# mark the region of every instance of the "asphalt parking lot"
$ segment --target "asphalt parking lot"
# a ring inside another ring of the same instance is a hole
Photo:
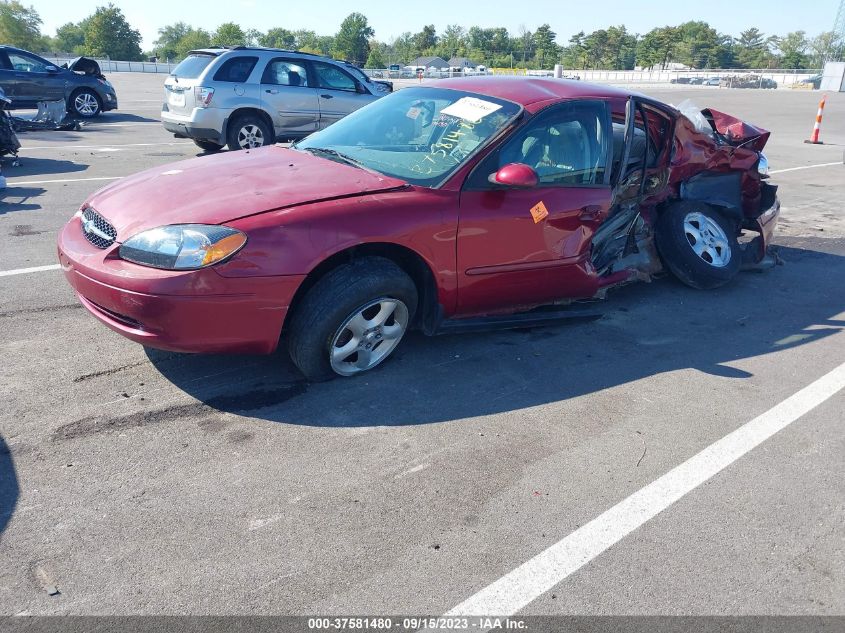
[[[779,265],[765,272],[747,272],[719,291],[697,292],[668,278],[623,288],[598,305],[605,316],[594,322],[528,330],[430,338],[412,334],[389,362],[364,377],[307,385],[283,353],[268,357],[192,356],[147,350],[104,328],[84,311],[55,266],[55,235],[87,195],[116,178],[200,153],[192,142],[173,138],[158,123],[162,75],[112,74],[122,107],[78,131],[22,134],[22,167],[3,169],[10,185],[0,200],[0,482],[0,614],[441,614],[468,602],[503,578],[515,579],[520,614],[779,615],[845,615],[845,391],[835,389],[684,494],[604,547],[594,547],[569,574],[553,563],[545,584],[508,575],[594,520],[701,452],[838,369],[845,360],[845,165],[845,94],[829,94],[819,146],[806,145],[819,97],[818,92],[644,89],[650,95],[675,104],[686,98],[747,119],[773,131],[767,152],[784,208],[777,241]]]

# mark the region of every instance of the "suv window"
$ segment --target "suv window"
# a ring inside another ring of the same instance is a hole
[[[582,101],[568,103],[540,115],[521,130],[498,152],[498,163],[488,174],[509,163],[523,163],[529,165],[537,172],[540,185],[552,186],[599,185],[604,184],[609,141],[612,135],[606,128],[606,109],[602,103]]]
[[[280,58],[276,58],[269,62],[263,74],[261,83],[265,84],[308,87],[306,68],[298,63],[293,61]]]
[[[259,58],[251,56],[236,56],[225,60],[213,77],[214,81],[241,83],[246,82],[257,62]]]
[[[33,56],[15,52],[8,52],[8,56],[12,67],[15,71],[34,72],[45,73],[47,64],[42,60]]]
[[[187,57],[174,68],[171,75],[188,79],[192,79],[197,78],[216,57],[215,55],[205,54],[192,54]]]
[[[319,87],[329,89],[352,91],[353,92],[357,91],[357,85],[355,81],[349,74],[342,70],[337,66],[320,62],[312,62],[315,70]]]

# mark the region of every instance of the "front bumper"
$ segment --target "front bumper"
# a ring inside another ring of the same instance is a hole
[[[116,257],[117,245],[105,250],[97,249],[84,238],[78,218],[73,218],[61,231],[58,241],[58,257],[65,276],[85,308],[107,327],[142,345],[178,352],[219,353],[272,353],[276,348],[289,304],[304,276],[285,276],[225,278],[211,268],[194,271],[164,271],[136,265]]]
[[[102,106],[102,110],[105,111],[115,110],[118,109],[118,102],[116,94],[106,92],[101,95]]]

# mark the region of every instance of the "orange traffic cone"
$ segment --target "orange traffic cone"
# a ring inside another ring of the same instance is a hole
[[[822,120],[823,112],[826,100],[826,93],[820,101],[818,110],[812,134],[810,139],[804,141],[805,143],[812,144],[824,144],[819,140],[820,126]]]

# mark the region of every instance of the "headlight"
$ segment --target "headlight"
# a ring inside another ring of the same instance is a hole
[[[769,176],[769,164],[767,159],[765,155],[761,152],[759,153],[758,172],[762,176]]]
[[[139,264],[156,268],[176,270],[188,270],[201,268],[221,262],[235,254],[246,244],[247,238],[244,233],[230,227],[211,225],[188,224],[164,226],[144,231],[125,241],[119,248],[119,256],[123,259]]]

